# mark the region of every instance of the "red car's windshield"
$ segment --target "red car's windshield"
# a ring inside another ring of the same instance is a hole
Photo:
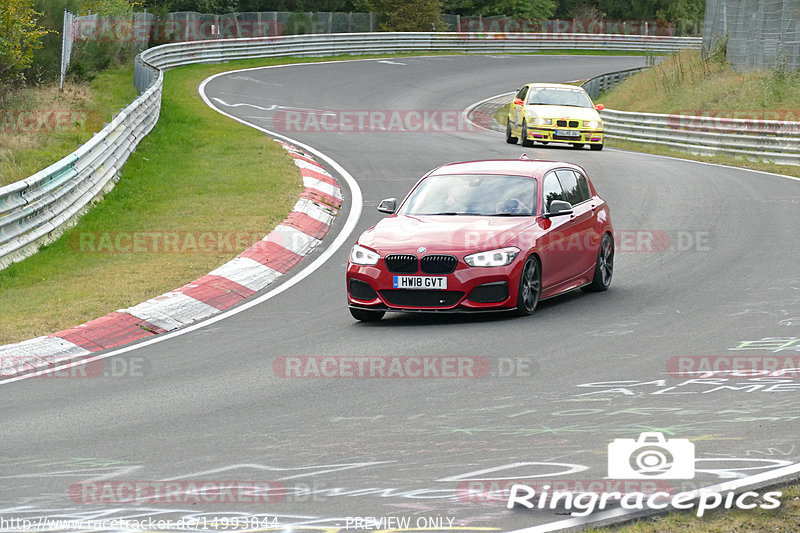
[[[464,215],[487,216],[530,216],[536,213],[537,181],[531,177],[496,175],[441,175],[428,177],[419,184],[397,213],[407,215]]]

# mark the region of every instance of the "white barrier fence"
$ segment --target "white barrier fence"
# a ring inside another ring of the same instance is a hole
[[[166,44],[143,51],[136,59],[134,82],[141,95],[108,125],[74,153],[26,179],[0,188],[0,269],[37,251],[40,246],[55,239],[87,209],[93,201],[114,185],[120,169],[138,143],[154,126],[159,116],[163,83],[163,69],[186,64],[263,57],[300,56],[319,56],[343,54],[373,54],[403,52],[520,53],[544,50],[585,49],[661,52],[700,47],[700,39],[693,37],[668,37],[640,35],[616,35],[537,33],[359,33],[353,34],[299,35],[277,37],[202,41]]]

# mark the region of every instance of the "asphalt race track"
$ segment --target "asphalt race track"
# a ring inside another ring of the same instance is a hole
[[[486,502],[461,490],[467,480],[508,479],[569,481],[579,487],[607,476],[607,447],[612,441],[654,431],[695,442],[696,478],[671,484],[682,489],[710,485],[800,462],[800,383],[797,372],[781,378],[720,375],[712,378],[670,376],[679,356],[800,358],[800,235],[797,231],[800,182],[778,176],[607,149],[602,152],[555,147],[508,146],[500,133],[464,127],[459,131],[280,131],[272,118],[293,108],[333,111],[441,110],[457,115],[470,104],[534,81],[567,81],[645,64],[640,57],[497,56],[440,56],[304,65],[236,72],[209,81],[205,93],[220,110],[319,149],[355,177],[363,194],[364,211],[348,241],[316,272],[268,301],[205,327],[104,361],[121,369],[118,377],[90,379],[29,379],[1,386],[0,516],[89,518],[278,516],[279,524],[303,524],[292,531],[337,531],[349,517],[404,517],[421,528],[418,518],[456,520],[448,530],[509,531],[570,518],[562,510],[506,510],[503,501]],[[438,165],[457,160],[519,157],[525,151],[529,157],[563,160],[583,165],[610,206],[618,240],[613,287],[606,294],[573,293],[541,303],[533,317],[393,314],[374,324],[356,323],[346,310],[344,275],[350,244],[382,216],[374,208],[383,197],[402,197],[422,174]],[[277,377],[273,361],[294,356],[467,356],[488,359],[493,374],[482,378],[323,379]],[[296,492],[276,503],[90,503],[74,483],[88,480],[273,481]],[[342,179],[345,208],[321,247],[300,265],[306,265],[330,246],[352,207],[348,187]],[[134,365],[143,369],[140,377],[124,370]]]

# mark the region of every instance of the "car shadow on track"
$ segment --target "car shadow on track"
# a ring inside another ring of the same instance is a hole
[[[474,312],[470,311],[460,312],[388,312],[383,319],[375,322],[354,322],[355,326],[373,328],[407,326],[436,326],[454,324],[487,323],[504,322],[514,320],[535,320],[538,315],[546,313],[551,309],[584,298],[590,298],[592,294],[587,294],[579,290],[574,290],[539,302],[533,316],[517,316],[511,311]]]

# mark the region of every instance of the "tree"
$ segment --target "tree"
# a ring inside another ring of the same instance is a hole
[[[31,5],[31,0],[4,0],[4,5],[0,7],[0,87],[23,78],[23,73],[33,62],[35,50],[42,47],[42,39],[49,32],[38,26],[37,19],[41,14],[35,11]]]
[[[446,26],[441,18],[442,10],[442,0],[367,0],[363,3],[369,10],[377,14],[381,28],[385,31],[440,31]]]
[[[446,13],[470,16],[478,15],[487,16],[505,16],[523,19],[543,20],[552,16],[558,6],[557,0],[446,0],[444,9]]]
[[[136,2],[130,2],[127,0],[81,0],[80,5],[80,10],[79,15],[86,15],[90,10],[92,14],[97,14],[101,16],[115,16],[130,12],[132,8],[136,7]]]
[[[544,20],[550,18],[557,8],[557,4],[555,0],[495,0],[490,2],[478,2],[487,4],[479,8],[479,14],[486,16],[505,16],[523,19]]]

